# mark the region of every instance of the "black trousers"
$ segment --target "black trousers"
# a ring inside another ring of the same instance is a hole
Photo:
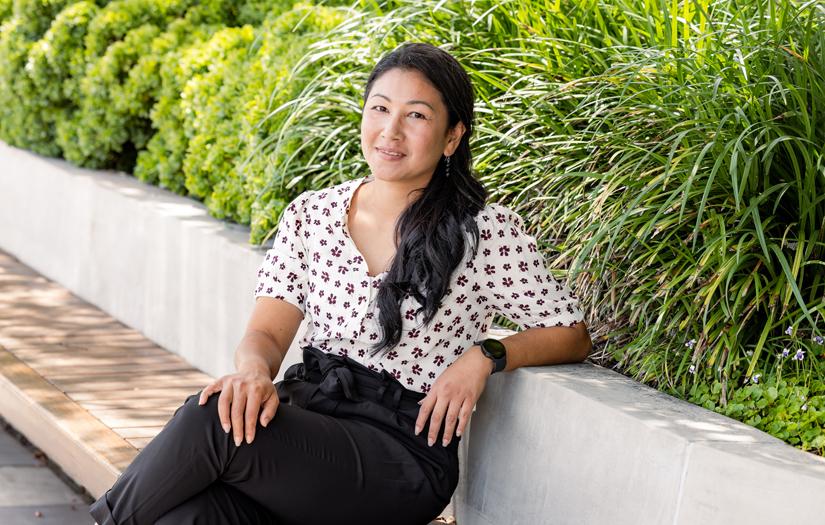
[[[266,429],[258,423],[253,443],[235,446],[232,432],[224,433],[217,412],[218,394],[213,394],[203,406],[197,404],[200,392],[189,396],[158,435],[138,455],[110,489],[90,506],[90,513],[100,525],[189,524],[362,525],[424,525],[435,519],[448,503],[457,485],[459,469],[457,450],[459,438],[454,437],[446,448],[442,446],[443,423],[434,446],[427,446],[428,425],[415,437],[414,426],[423,394],[409,390],[384,370],[379,374],[350,359],[329,354],[312,347],[304,347],[303,362],[290,367],[276,387],[281,404]]]

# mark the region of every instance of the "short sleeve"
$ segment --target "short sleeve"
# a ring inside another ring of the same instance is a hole
[[[310,192],[304,192],[287,205],[281,215],[272,248],[268,250],[257,272],[257,283],[253,297],[267,296],[283,300],[294,305],[305,314],[305,308],[308,273],[308,257],[305,245],[306,231],[304,208]]]
[[[490,247],[485,260],[486,283],[491,307],[524,329],[535,327],[570,326],[584,320],[577,297],[567,285],[556,280],[547,270],[544,258],[538,249],[536,239],[524,231],[522,220],[518,214],[500,205],[492,205],[493,217],[489,223]]]

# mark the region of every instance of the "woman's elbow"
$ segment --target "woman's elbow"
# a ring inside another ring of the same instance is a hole
[[[581,341],[579,346],[580,350],[577,354],[578,362],[584,362],[589,356],[593,347],[592,341],[586,326],[584,322],[579,322],[576,326],[580,333]]]

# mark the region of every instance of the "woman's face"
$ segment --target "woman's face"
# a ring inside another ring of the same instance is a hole
[[[374,81],[363,109],[361,125],[361,143],[362,151],[374,177],[378,179],[390,181],[408,181],[424,186],[429,182],[442,155],[453,155],[465,126],[460,122],[449,131],[447,109],[437,89],[418,70],[394,68],[385,72]]]

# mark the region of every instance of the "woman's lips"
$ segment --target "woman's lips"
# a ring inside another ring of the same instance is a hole
[[[388,160],[399,160],[406,156],[401,153],[397,152],[393,152],[379,148],[376,149],[382,158]]]

